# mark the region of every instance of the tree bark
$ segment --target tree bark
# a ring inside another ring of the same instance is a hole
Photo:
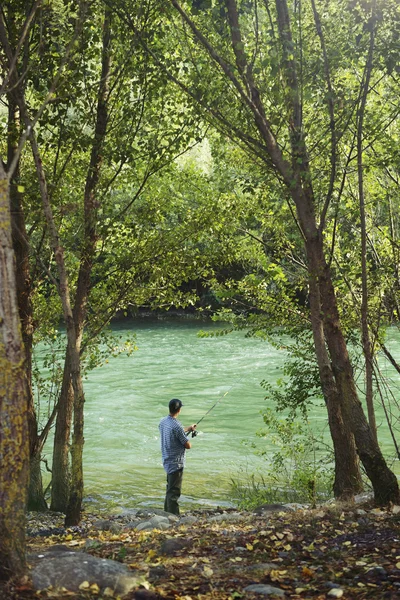
[[[365,206],[364,177],[363,152],[363,128],[366,104],[368,95],[372,69],[373,65],[373,57],[375,41],[375,1],[372,5],[371,29],[369,51],[364,73],[362,88],[361,100],[358,112],[357,125],[357,167],[359,196],[361,241],[362,296],[361,309],[361,321],[362,345],[365,361],[365,396],[367,408],[369,425],[373,436],[376,442],[378,441],[373,394],[373,348],[371,340],[369,325],[368,278],[367,251],[367,236]]]
[[[0,579],[8,579],[12,576],[23,574],[26,568],[25,553],[25,513],[27,492],[29,456],[27,406],[27,388],[24,367],[24,355],[17,301],[15,259],[12,243],[8,180],[2,164],[0,162],[0,457]]]
[[[52,511],[66,513],[69,499],[70,487],[70,464],[69,459],[70,437],[72,424],[73,406],[73,390],[71,382],[71,370],[69,356],[67,351],[64,363],[63,377],[58,404],[58,411],[56,421],[53,445],[52,470],[51,491],[51,502],[50,507]]]
[[[321,302],[318,281],[312,276],[309,281],[310,291],[309,297],[312,328],[320,379],[328,414],[328,421],[333,444],[335,460],[335,476],[333,488],[335,498],[345,501],[354,500],[354,495],[363,489],[358,457],[354,437],[348,424],[343,415],[338,389],[333,375],[330,361],[326,346],[322,319]]]
[[[284,66],[288,85],[287,100],[289,115],[289,125],[292,153],[292,162],[291,167],[283,157],[270,128],[261,99],[249,72],[245,67],[247,63],[243,48],[236,4],[235,0],[226,0],[229,16],[233,48],[240,73],[243,78],[246,71],[246,83],[251,99],[251,106],[256,124],[268,150],[271,160],[283,179],[296,207],[307,249],[310,240],[320,240],[322,245],[322,235],[317,231],[311,175],[308,157],[302,129],[302,107],[292,41],[288,7],[285,0],[276,0],[279,31],[282,43]],[[326,347],[322,311],[322,292],[320,284],[321,263],[308,253],[308,263],[310,294],[310,307],[312,327],[321,384],[328,412],[328,418],[335,454],[335,474],[334,491],[336,498],[349,499],[362,489],[361,476],[354,438],[351,434],[349,424],[343,417],[343,411],[341,403],[341,392],[334,377]],[[335,173],[335,151],[333,151],[332,169]],[[332,192],[332,182],[328,194],[328,200]],[[332,134],[332,144],[335,144],[335,135]],[[333,117],[331,109],[331,122]]]
[[[396,476],[389,468],[372,433],[357,395],[353,372],[340,322],[336,298],[329,266],[326,262],[323,252],[322,239],[310,239],[306,244],[308,258],[311,269],[320,269],[319,285],[321,289],[322,309],[325,336],[332,365],[332,369],[340,396],[343,415],[354,436],[358,454],[373,487],[375,499],[378,504],[382,505],[392,502],[398,503],[400,499],[400,492]]]
[[[33,337],[33,311],[31,297],[32,289],[29,259],[29,251],[21,193],[18,189],[19,177],[19,162],[17,165],[10,182],[10,196],[12,235],[16,264],[16,284],[18,304],[24,348],[26,380],[28,405],[28,420],[31,473],[27,506],[28,510],[46,510],[47,506],[44,496],[40,465],[39,436],[37,418],[34,403],[32,388],[32,359]],[[8,99],[8,141],[7,163],[12,164],[18,146],[19,132],[19,122],[17,104],[10,93]]]
[[[110,68],[111,12],[106,6],[103,27],[102,60],[102,69],[97,101],[96,123],[89,167],[86,180],[84,199],[84,240],[73,313],[78,346],[80,350],[86,315],[86,308],[91,286],[91,274],[96,251],[97,233],[96,228],[98,203],[96,195],[103,159],[102,152],[107,129],[108,115],[108,103]],[[84,425],[83,402],[75,397],[74,406],[74,423],[71,452],[72,461],[71,466],[71,487],[65,522],[66,526],[77,525],[80,520],[81,507],[83,495],[83,467]]]

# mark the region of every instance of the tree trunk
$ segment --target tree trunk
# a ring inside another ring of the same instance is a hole
[[[321,305],[318,281],[314,276],[310,280],[310,305],[311,319],[316,356],[319,369],[320,379],[328,414],[328,420],[334,449],[335,463],[335,478],[333,488],[335,498],[345,501],[354,500],[354,495],[363,489],[359,464],[354,437],[347,422],[343,417],[342,409],[339,395],[328,355],[321,317]]]
[[[96,250],[97,234],[96,227],[98,202],[96,198],[96,194],[103,158],[102,154],[103,146],[107,130],[110,65],[111,13],[107,6],[105,10],[103,29],[102,58],[102,69],[97,101],[96,124],[90,162],[86,181],[84,199],[85,233],[73,314],[78,347],[80,349],[86,315],[87,300],[90,292],[93,263]],[[83,461],[84,431],[84,398],[75,396],[74,405],[74,425],[71,452],[72,461],[71,468],[71,487],[65,522],[66,526],[77,525],[80,520],[81,507],[83,496]]]
[[[66,513],[69,499],[70,487],[70,472],[69,451],[73,409],[73,390],[71,382],[71,368],[68,353],[67,351],[64,365],[63,378],[58,405],[58,411],[56,421],[53,448],[51,493],[51,503],[50,507],[52,511]]]
[[[321,273],[320,282],[322,305],[322,317],[324,324],[324,330],[335,379],[340,396],[343,415],[354,436],[359,457],[372,484],[376,502],[381,505],[386,504],[391,501],[396,503],[400,502],[400,492],[396,476],[388,467],[379,447],[372,433],[357,395],[353,372],[341,326],[337,307],[337,303],[329,266],[324,259],[322,238],[314,238],[306,243],[308,259],[311,269]]]
[[[0,467],[0,579],[8,579],[12,576],[22,574],[26,569],[25,554],[25,514],[28,478],[29,452],[27,410],[27,388],[24,367],[24,357],[17,301],[15,263],[14,253],[12,244],[8,181],[2,165],[0,162],[0,454],[1,458]]]
[[[40,465],[40,452],[37,458],[39,439],[38,426],[32,390],[32,362],[33,330],[33,311],[31,299],[32,287],[31,283],[28,245],[21,193],[18,189],[19,177],[19,162],[10,181],[10,196],[12,235],[16,264],[16,284],[18,304],[24,348],[26,380],[28,404],[28,421],[32,484],[29,485],[27,506],[28,510],[46,510],[47,506],[44,496]],[[19,135],[19,124],[17,104],[9,93],[8,98],[8,141],[7,162],[11,164],[17,150]]]
[[[361,311],[361,322],[362,344],[365,361],[365,396],[368,414],[368,419],[371,432],[376,442],[378,441],[373,394],[373,347],[370,334],[369,323],[368,280],[367,249],[367,235],[365,205],[364,182],[363,147],[363,126],[366,106],[373,64],[373,57],[375,41],[375,2],[372,2],[372,9],[370,43],[368,57],[364,73],[361,101],[357,116],[357,166],[359,197],[360,215],[361,243],[362,296]]]

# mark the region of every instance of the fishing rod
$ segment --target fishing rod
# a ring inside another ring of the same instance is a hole
[[[215,407],[219,404],[232,389],[234,387],[244,378],[242,376],[242,378],[232,384],[228,390],[224,393],[224,395],[217,399],[217,400],[205,414],[200,419],[195,425],[197,426]],[[198,435],[198,431],[194,430],[192,430],[191,435],[192,438],[197,436]]]

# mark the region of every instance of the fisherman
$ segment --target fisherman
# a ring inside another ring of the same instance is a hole
[[[176,515],[180,515],[178,501],[181,494],[183,472],[186,450],[191,448],[191,444],[186,434],[195,430],[196,424],[191,425],[185,429],[177,419],[183,405],[180,399],[172,399],[169,403],[169,415],[162,419],[159,424],[163,465],[167,475],[167,486],[164,507],[165,511]]]

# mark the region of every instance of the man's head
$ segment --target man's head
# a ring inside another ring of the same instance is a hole
[[[174,415],[178,413],[183,405],[180,399],[171,399],[169,403],[169,411],[171,415]]]

